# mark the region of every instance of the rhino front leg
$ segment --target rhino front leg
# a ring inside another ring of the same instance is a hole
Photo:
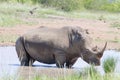
[[[19,58],[20,56],[20,60],[21,66],[30,66],[31,65],[32,67],[33,61],[34,60],[30,59],[30,57],[27,53],[23,52],[21,53],[20,54]]]
[[[77,57],[70,60],[71,61],[66,62],[66,66],[67,68],[71,68],[77,60],[79,58]]]
[[[66,61],[66,58],[64,53],[60,51],[58,51],[53,55],[55,56],[56,66],[59,68],[63,68]]]
[[[23,54],[20,59],[21,65],[22,66],[29,66],[29,60],[27,55],[25,54]]]

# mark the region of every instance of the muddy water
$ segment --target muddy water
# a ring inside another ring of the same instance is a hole
[[[17,56],[16,54],[15,47],[10,46],[8,47],[0,47],[0,77],[9,76],[14,75],[16,79],[17,78],[20,76],[26,77],[29,78],[31,77],[39,74],[40,75],[48,75],[53,76],[54,73],[54,76],[58,75],[67,74],[71,74],[69,73],[74,72],[80,70],[85,67],[90,66],[90,65],[85,62],[84,62],[80,57],[77,61],[73,66],[73,69],[60,69],[56,68],[55,64],[50,65],[37,62],[37,61],[35,62],[33,67],[21,67]],[[103,56],[101,60],[101,62],[103,62],[106,58],[111,57],[115,57],[113,58],[117,59],[117,65],[115,71],[115,72],[120,73],[120,68],[119,70],[120,64],[120,52],[117,52],[112,50],[108,50],[106,51],[105,51]],[[98,71],[102,74],[104,74],[104,72],[102,68],[102,64],[100,66],[96,67]]]

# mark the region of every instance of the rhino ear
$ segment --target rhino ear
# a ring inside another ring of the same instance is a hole
[[[78,34],[78,31],[73,29],[70,31],[72,31],[72,35],[76,35],[77,32]]]
[[[77,32],[73,29],[71,31],[71,37],[72,41],[73,41]]]
[[[74,30],[72,30],[74,29],[70,30],[69,34],[68,37],[69,35],[69,39],[71,46],[73,43],[73,36],[74,38],[73,34],[75,34]]]
[[[76,34],[79,32],[77,30],[71,29],[69,35],[70,44],[73,44],[74,39],[75,41]]]
[[[91,49],[94,51],[98,51],[98,47],[96,46]]]
[[[88,34],[90,34],[88,30],[89,29],[85,29],[85,33]]]

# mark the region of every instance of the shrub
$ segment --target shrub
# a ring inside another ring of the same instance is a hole
[[[118,2],[119,1],[114,1],[116,2],[107,3],[101,6],[101,10],[103,10],[113,12],[120,12],[120,1]]]
[[[111,22],[111,27],[118,28],[120,28],[120,22],[113,22],[112,24]]]
[[[54,7],[61,10],[67,11],[71,11],[79,9],[82,9],[83,7],[83,0],[40,0],[39,2],[45,6],[50,7],[48,6],[53,7]]]
[[[85,0],[84,3],[84,7],[87,9],[100,10],[114,12],[120,12],[120,1],[118,0]]]
[[[53,7],[61,10],[68,11],[79,10],[84,9],[88,9],[92,10],[90,9],[96,10],[100,10],[114,12],[120,12],[120,0],[0,0],[0,2],[18,2],[23,4],[24,3],[40,4],[41,6],[41,4],[46,7]]]
[[[105,73],[109,73],[114,72],[116,65],[116,60],[115,59],[111,57],[111,58],[106,59],[103,63],[103,68],[105,72]]]
[[[100,78],[100,75],[96,69],[95,69],[93,65],[91,67],[83,68],[85,69],[81,72],[80,73],[79,77],[81,78],[85,78],[85,80],[87,80],[87,78],[91,78],[92,80],[96,80],[99,76]]]

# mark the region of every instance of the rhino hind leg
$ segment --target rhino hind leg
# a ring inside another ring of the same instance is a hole
[[[18,56],[21,66],[29,66],[29,64],[32,65],[32,60],[30,58],[30,57],[26,51],[24,47],[23,41],[21,40],[24,40],[20,37],[16,42],[16,51],[18,55]],[[30,59],[31,60],[31,64],[30,61]]]
[[[31,65],[36,61],[32,58],[30,58],[29,61],[29,66],[33,66]]]
[[[21,66],[32,66],[35,60],[31,58],[30,58],[29,54],[28,56],[24,56],[24,59],[22,59],[21,64]]]
[[[55,55],[56,66],[59,68],[63,68],[66,61],[66,58],[64,53],[59,51],[57,51]]]

